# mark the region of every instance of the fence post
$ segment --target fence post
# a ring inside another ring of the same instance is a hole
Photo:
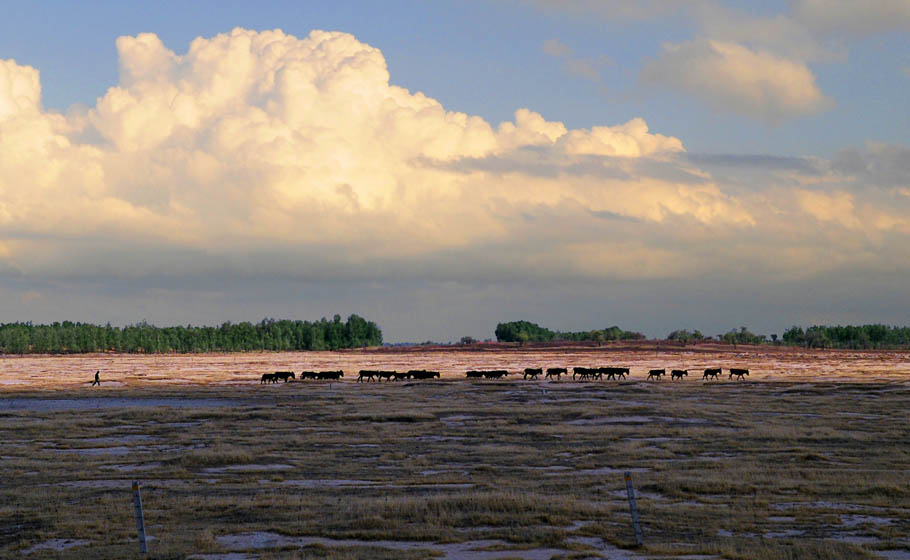
[[[626,486],[631,515],[635,534],[636,543],[639,547],[643,545],[643,540],[639,522],[637,508],[631,478],[631,472],[627,471],[625,475]]]
[[[141,497],[140,490],[140,486],[138,481],[134,481],[132,485],[134,506],[135,510],[136,521],[140,552],[142,554],[147,554],[147,547],[144,520]]]

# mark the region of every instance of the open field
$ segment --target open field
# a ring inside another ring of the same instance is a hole
[[[335,353],[144,356],[4,357],[0,362],[0,557],[53,558],[122,558],[138,556],[130,482],[141,480],[152,558],[761,558],[910,558],[910,356],[880,352],[811,352],[772,348],[701,348],[563,348],[373,351]],[[623,382],[466,381],[464,370],[597,365],[631,366],[633,378]],[[694,372],[683,382],[645,382],[645,370],[654,367],[701,369],[711,367],[749,367],[749,380],[702,383]],[[258,376],[271,370],[345,369],[344,383],[304,382],[259,386]],[[360,369],[440,369],[442,381],[353,384]],[[622,472],[631,470],[638,494],[645,546],[635,550]],[[87,388],[95,369],[102,370],[102,388]]]
[[[143,387],[180,384],[231,385],[258,382],[260,374],[277,370],[345,370],[347,382],[361,369],[405,370],[422,368],[440,371],[443,378],[462,379],[468,369],[507,369],[515,373],[527,367],[618,366],[631,367],[633,377],[644,377],[649,368],[676,368],[700,370],[711,367],[748,367],[751,381],[846,381],[878,382],[891,381],[910,382],[910,352],[889,351],[807,350],[789,347],[743,346],[734,349],[727,345],[698,344],[684,347],[664,342],[658,349],[651,343],[631,346],[567,346],[519,348],[495,345],[479,345],[463,349],[459,347],[401,348],[332,352],[286,352],[176,355],[140,355],[94,354],[63,356],[8,355],[0,359],[0,391],[75,388],[89,385],[94,371],[100,368],[105,387]],[[691,372],[688,382],[696,376]]]

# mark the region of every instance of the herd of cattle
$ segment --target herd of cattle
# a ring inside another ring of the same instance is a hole
[[[360,370],[357,382],[416,380],[440,378],[439,371],[417,370],[410,370],[406,372],[375,370]],[[573,367],[571,376],[573,380],[617,380],[624,379],[630,375],[630,367],[599,367],[595,368]],[[524,379],[538,379],[539,375],[544,375],[544,379],[560,379],[562,375],[569,376],[568,368],[525,368],[523,375]],[[300,373],[300,379],[327,380],[340,380],[344,375],[343,370],[322,372],[306,371]],[[466,372],[466,378],[500,379],[507,376],[511,373],[506,370],[472,370]],[[296,378],[293,371],[275,371],[277,372],[262,374],[260,384],[276,383],[280,380],[285,382]],[[722,368],[710,368],[703,371],[703,380],[718,380],[722,372]],[[749,369],[729,368],[729,377],[732,381],[734,376],[740,380],[749,375]],[[667,369],[650,369],[646,380],[658,380],[667,373]],[[672,369],[669,375],[673,381],[688,376],[688,370]]]

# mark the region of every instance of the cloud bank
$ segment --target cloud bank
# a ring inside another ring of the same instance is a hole
[[[689,95],[713,109],[740,114],[770,124],[819,114],[833,107],[834,100],[819,89],[811,64],[846,62],[850,46],[869,37],[910,31],[910,3],[905,0],[873,0],[866,2],[847,0],[796,0],[777,13],[746,6],[740,9],[719,0],[711,0],[623,2],[619,0],[526,0],[541,9],[599,18],[617,24],[671,19],[692,26],[693,39],[663,45],[657,58],[648,62],[640,73],[642,83]],[[568,57],[571,51],[558,54]]]
[[[317,280],[506,282],[516,280],[639,281],[645,279],[797,279],[844,270],[908,270],[910,263],[910,172],[905,165],[907,147],[878,144],[846,149],[831,161],[686,153],[683,140],[651,131],[644,119],[572,130],[527,108],[518,108],[512,121],[492,124],[479,117],[446,110],[437,100],[393,85],[382,52],[345,33],[314,31],[304,39],[276,31],[239,30],[193,41],[185,55],[172,52],[153,33],[117,39],[121,79],[92,106],[59,114],[42,110],[39,71],[10,60],[0,61],[0,272],[7,277],[55,279],[144,279],[224,277]],[[698,41],[668,48],[663,62],[693,60],[677,72],[657,61],[648,72],[679,85],[720,73],[716,102],[772,119],[824,107],[826,100],[804,68],[771,55],[720,42]],[[758,78],[737,74],[742,64],[761,71]],[[755,99],[739,90],[751,87],[766,91]],[[39,301],[41,295],[29,287],[28,301]]]
[[[856,2],[849,0],[799,0],[794,2],[791,11],[794,17],[815,31],[822,34],[845,33],[859,37],[885,32],[902,31],[910,30],[910,4],[904,0],[869,0],[865,2]]]

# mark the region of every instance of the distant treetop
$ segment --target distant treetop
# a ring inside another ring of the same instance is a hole
[[[591,341],[598,342],[616,340],[637,340],[646,338],[643,334],[631,331],[626,331],[615,325],[602,330],[596,330],[573,332],[554,331],[527,321],[512,321],[498,324],[495,331],[496,338],[500,342],[520,342],[579,341]]]

